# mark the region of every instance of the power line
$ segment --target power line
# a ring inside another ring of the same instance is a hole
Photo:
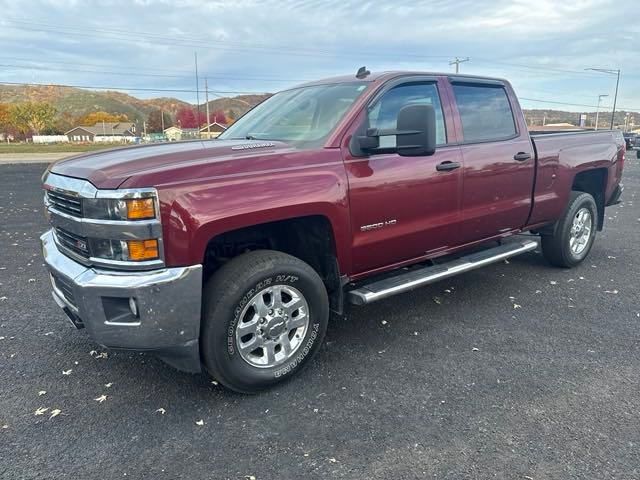
[[[41,86],[45,87],[76,88],[95,90],[112,90],[137,91],[160,92],[185,93],[196,93],[196,89],[177,89],[155,88],[128,87],[116,86],[97,86],[77,85],[65,84],[43,83],[8,82],[1,81],[0,80],[0,85],[25,86],[32,86],[36,87]],[[268,94],[268,92],[242,91],[216,90],[210,90],[209,93],[214,94],[256,95],[261,95]]]
[[[434,58],[442,59],[452,57],[448,55],[426,55],[420,54],[372,51],[368,52],[337,52],[317,49],[303,48],[293,48],[289,45],[277,45],[263,46],[254,44],[231,42],[225,40],[208,38],[172,37],[160,34],[145,32],[133,32],[116,29],[74,27],[37,22],[11,19],[4,18],[6,22],[19,25],[6,25],[11,28],[33,31],[42,31],[61,34],[95,38],[99,33],[108,38],[137,43],[141,39],[152,41],[173,46],[196,47],[203,49],[224,50],[271,51],[269,52],[282,55],[305,56],[343,57],[360,57],[367,55],[379,57],[384,56],[396,58],[400,57],[421,59]],[[219,43],[217,45],[211,44],[215,42]]]

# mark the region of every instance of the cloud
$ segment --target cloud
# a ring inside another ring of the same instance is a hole
[[[614,81],[606,75],[583,72],[586,67],[623,68],[619,105],[640,108],[640,67],[634,47],[639,39],[639,28],[630,21],[638,15],[635,1],[578,0],[561,4],[556,1],[497,0],[375,1],[332,0],[321,2],[308,0],[256,1],[152,0],[83,2],[56,0],[31,2],[28,13],[21,2],[1,1],[0,45],[1,80],[101,86],[185,90],[194,89],[194,51],[198,53],[200,74],[208,77],[212,91],[274,91],[308,79],[352,72],[365,63],[371,70],[396,69],[452,71],[448,63],[455,55],[472,59],[461,67],[467,73],[494,75],[509,78],[522,97],[593,105],[599,93],[613,94]],[[171,92],[131,92],[143,96],[167,95]],[[174,96],[193,101],[195,94],[175,92]],[[527,107],[545,104],[524,101]]]

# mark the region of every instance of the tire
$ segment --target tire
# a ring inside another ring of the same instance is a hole
[[[247,253],[232,259],[215,273],[207,283],[204,290],[203,319],[200,342],[202,360],[208,373],[229,389],[242,393],[256,393],[288,379],[299,372],[318,351],[326,331],[329,315],[329,303],[326,289],[321,279],[312,267],[295,257],[277,251],[261,250]],[[253,346],[257,346],[255,350],[249,351]]]
[[[579,264],[587,257],[594,243],[598,221],[598,212],[595,200],[590,194],[584,192],[572,191],[568,205],[563,216],[558,222],[552,235],[543,235],[541,243],[543,255],[549,263],[555,266],[567,268],[573,267]]]

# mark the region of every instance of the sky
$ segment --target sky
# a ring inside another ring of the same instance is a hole
[[[453,72],[455,67],[448,63],[456,57],[470,60],[459,65],[461,73],[503,77],[512,82],[524,107],[593,112],[601,94],[603,111],[612,107],[616,76],[584,70],[588,68],[622,69],[617,110],[640,110],[640,5],[634,0],[572,0],[567,2],[540,0],[437,0],[422,2],[415,0],[358,1],[264,0],[178,0],[81,1],[77,0],[0,0],[0,82],[39,83],[113,88],[141,98],[168,96],[196,102],[195,52],[197,56],[201,90],[206,76],[211,98],[253,92],[274,92],[305,81],[334,75],[355,73],[364,64],[371,71],[408,69],[435,72]]]

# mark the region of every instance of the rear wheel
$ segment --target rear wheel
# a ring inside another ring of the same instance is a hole
[[[207,371],[224,385],[233,390],[243,393],[254,393],[287,379],[302,369],[319,348],[325,333],[329,315],[329,304],[326,289],[318,274],[305,262],[284,253],[264,250],[246,253],[232,260],[214,274],[205,287],[203,323],[201,339],[201,352]]]
[[[563,216],[559,221],[552,235],[543,235],[541,244],[544,257],[553,265],[561,267],[572,267],[577,265],[585,259],[592,247],[595,237],[598,220],[597,206],[593,197],[586,192],[572,191],[568,205]]]

